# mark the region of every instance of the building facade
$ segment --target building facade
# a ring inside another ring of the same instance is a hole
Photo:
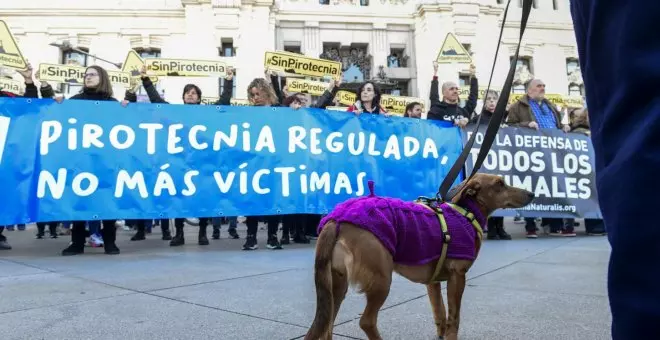
[[[283,50],[343,61],[345,86],[369,79],[378,81],[384,92],[427,99],[433,72],[433,63],[447,33],[452,32],[471,53],[481,86],[486,86],[495,55],[506,0],[103,0],[32,0],[0,3],[0,18],[7,22],[25,55],[36,69],[39,63],[75,63],[83,66],[97,64],[114,70],[116,66],[70,50],[69,45],[116,63],[122,63],[130,48],[145,56],[172,58],[221,60],[236,68],[235,98],[246,99],[248,82],[257,77],[263,77],[264,52],[275,50]],[[568,0],[535,0],[521,50],[517,79],[521,83],[532,75],[545,80],[547,93],[578,95],[583,91]],[[517,43],[522,0],[512,0],[491,85],[498,89],[503,83]],[[168,101],[180,104],[183,85],[191,81],[201,86],[204,96],[217,97],[224,81],[216,78],[162,78],[158,86]],[[451,80],[466,85],[468,65],[441,64],[439,74],[440,81]],[[72,85],[60,85],[67,96],[80,90]],[[518,83],[514,92],[524,91]]]

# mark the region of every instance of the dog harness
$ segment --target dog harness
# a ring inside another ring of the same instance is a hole
[[[440,203],[437,199],[433,199],[425,197],[419,197],[416,202],[426,205],[435,212],[438,218],[443,236],[444,240],[442,244],[441,254],[435,268],[434,273],[428,283],[428,284],[447,281],[447,277],[441,277],[441,271],[447,255],[447,251],[451,242],[451,236],[449,233],[442,206],[444,204],[450,207],[468,219],[474,228],[477,234],[479,244],[483,241],[483,230],[476,216],[471,212],[455,204],[446,202]],[[479,246],[475,242],[475,248]]]
[[[474,202],[467,200],[456,205],[443,202],[427,200],[421,198],[416,201],[405,201],[395,198],[375,196],[373,192],[373,182],[369,181],[370,195],[352,198],[339,204],[326,216],[321,221],[318,228],[319,235],[328,221],[335,221],[338,232],[342,224],[349,223],[368,231],[375,236],[390,253],[395,263],[412,266],[424,265],[435,260],[440,260],[437,268],[441,268],[446,258],[470,260],[474,260],[482,237],[481,225],[485,224],[485,218],[480,213]],[[433,276],[437,283],[439,273]]]

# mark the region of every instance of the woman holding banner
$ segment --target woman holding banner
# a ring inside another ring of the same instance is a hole
[[[28,62],[28,68],[23,71],[16,71],[24,77],[25,90],[24,95],[20,96],[13,93],[0,90],[0,98],[3,97],[16,98],[14,97],[31,98],[38,98],[38,91],[36,87],[32,78],[33,76],[33,71],[32,67]],[[12,226],[8,226],[0,225],[0,250],[8,250],[12,249],[12,248],[7,241],[7,238],[2,234],[6,226],[7,228]]]
[[[160,223],[161,227],[163,240],[170,240],[170,246],[180,246],[185,244],[184,231],[183,233],[185,218],[175,218],[175,234],[172,239],[169,229],[169,219],[161,219]],[[195,84],[186,84],[183,89],[182,98],[184,105],[201,105],[202,93],[201,89]],[[159,103],[170,104],[161,97],[146,73],[146,66],[141,69],[141,76],[142,84],[148,96],[151,103]],[[228,69],[224,88],[221,97],[214,105],[230,105],[233,85],[233,71]],[[207,229],[210,218],[199,217],[199,222],[198,245],[208,245]],[[130,239],[136,241],[145,239],[146,224],[146,220],[136,220],[137,233]]]
[[[113,97],[112,83],[106,69],[96,65],[92,65],[86,69],[84,77],[84,82],[82,90],[77,94],[71,97],[70,100],[119,101]],[[67,256],[83,254],[85,245],[86,233],[85,227],[86,221],[73,221],[71,233],[72,243],[62,251],[62,256]],[[105,253],[111,255],[119,254],[121,250],[115,245],[116,237],[116,219],[101,221],[102,227],[101,232],[103,243]],[[124,101],[133,102],[137,100],[135,93],[126,90]],[[63,97],[54,99],[59,103],[63,102]]]
[[[366,81],[361,85],[356,93],[356,96],[358,99],[354,104],[348,107],[347,112],[352,112],[358,115],[364,112],[375,114],[386,114],[387,112],[382,108],[380,104],[381,94],[379,89],[374,83],[370,81]]]

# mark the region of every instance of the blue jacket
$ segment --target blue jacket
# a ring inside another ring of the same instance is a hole
[[[609,297],[613,319],[612,330],[613,340],[660,339],[660,224],[657,213],[660,203],[660,95],[660,22],[660,0],[571,0],[571,7],[589,110],[593,144],[596,156],[597,190],[612,250],[608,278]]]

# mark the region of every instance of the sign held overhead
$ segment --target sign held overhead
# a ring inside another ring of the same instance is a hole
[[[7,24],[2,20],[0,20],[0,65],[19,70],[27,70],[28,66],[26,61],[19,49],[18,45],[11,32]]]
[[[439,63],[462,63],[471,64],[472,60],[470,54],[454,35],[450,31],[447,35],[443,43],[436,60]]]

